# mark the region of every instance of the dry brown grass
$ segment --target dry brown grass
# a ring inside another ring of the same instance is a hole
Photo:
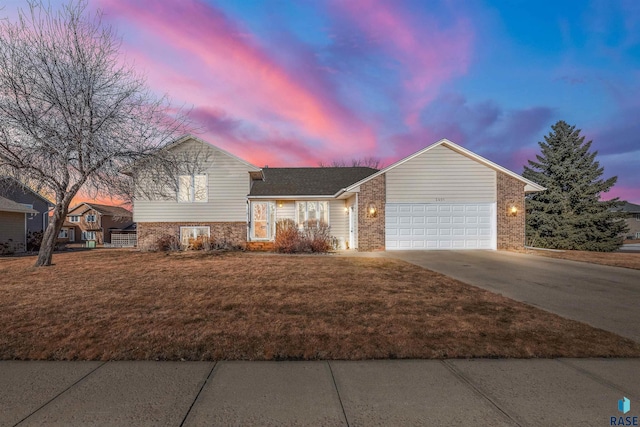
[[[95,360],[131,359],[136,360],[203,360],[240,359],[259,360],[481,357],[640,356],[640,345],[607,332],[563,318],[400,261],[383,259],[324,256],[286,256],[234,253],[219,255],[200,253],[165,254],[115,250],[96,250],[88,252],[55,255],[53,268],[32,269],[33,258],[0,259],[0,359]]]
[[[608,252],[570,251],[556,252],[536,250],[526,250],[525,253],[536,255],[569,260],[585,262],[596,264],[636,269],[640,269],[640,253],[632,252],[627,253],[621,252]]]

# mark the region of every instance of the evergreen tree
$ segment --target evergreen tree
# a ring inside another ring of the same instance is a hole
[[[601,179],[604,170],[595,159],[598,151],[590,152],[592,141],[585,142],[579,131],[562,120],[552,126],[552,130],[539,145],[542,153],[536,156],[537,161],[528,160],[529,165],[524,167],[523,176],[547,188],[546,191],[535,193],[527,197],[526,212],[526,225],[527,239],[530,245],[549,248],[597,251],[612,251],[618,249],[622,243],[621,235],[627,231],[627,227],[618,209],[622,202],[617,198],[607,201],[600,200],[601,193],[609,191],[617,180],[616,176],[606,179]]]

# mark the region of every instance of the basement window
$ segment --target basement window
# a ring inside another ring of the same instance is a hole
[[[182,246],[188,246],[190,239],[196,239],[199,237],[205,237],[210,238],[210,226],[196,226],[190,227],[186,227],[180,227],[180,241]]]

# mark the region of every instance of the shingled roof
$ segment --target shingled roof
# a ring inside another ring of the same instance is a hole
[[[116,217],[120,217],[124,218],[128,217],[132,217],[132,213],[128,210],[124,208],[116,206],[105,205],[85,202],[86,203],[82,203],[87,206],[87,210],[93,209],[103,215],[110,215]],[[72,209],[68,210],[71,212],[79,207],[77,206]]]
[[[315,168],[263,168],[264,180],[253,181],[249,197],[254,196],[329,196],[375,173],[376,169],[365,167],[319,167]]]
[[[0,211],[9,212],[24,213],[37,214],[37,211],[24,205],[5,198],[0,196]]]
[[[627,202],[623,202],[625,203],[618,209],[621,211],[632,213],[640,213],[640,205],[635,204]]]

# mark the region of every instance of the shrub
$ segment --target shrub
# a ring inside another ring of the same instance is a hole
[[[276,221],[276,234],[274,244],[274,248],[277,252],[286,253],[294,253],[300,251],[302,244],[302,239],[297,226],[292,219],[284,219]]]
[[[323,222],[313,221],[306,221],[303,233],[304,244],[312,252],[326,253],[336,247],[336,240],[330,233],[330,226]]]
[[[176,251],[180,250],[180,243],[177,237],[172,235],[162,235],[156,242],[156,246],[157,250],[162,251]]]
[[[209,237],[205,236],[197,236],[199,237],[189,239],[187,249],[196,250],[204,250],[206,251],[211,250],[212,246]]]
[[[15,252],[12,239],[10,239],[6,242],[2,243],[0,243],[0,255],[13,255]]]
[[[39,251],[41,246],[43,236],[43,232],[41,231],[37,232],[33,232],[29,231],[27,237],[27,248],[26,246],[27,251]]]
[[[330,233],[330,227],[325,223],[313,220],[305,222],[303,230],[299,230],[295,222],[291,219],[279,220],[276,224],[276,234],[274,247],[277,252],[286,253],[314,252],[321,253],[327,252],[337,247],[337,240]]]

